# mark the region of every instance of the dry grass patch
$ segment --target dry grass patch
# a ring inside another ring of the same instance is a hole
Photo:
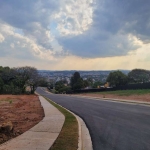
[[[41,107],[41,104],[39,100],[38,96],[34,95],[0,95],[0,144],[1,144],[13,138],[18,136],[28,130],[35,125],[40,121],[43,119],[44,115],[43,107]],[[8,129],[3,127],[8,125],[8,123],[12,127],[10,131],[9,131],[5,129]]]
[[[49,149],[52,150],[77,150],[78,146],[78,123],[74,115],[73,115],[65,109],[56,104],[50,100],[46,98],[51,104],[57,108],[60,112],[64,114],[65,118],[65,121],[62,129],[58,137],[51,148]]]
[[[96,97],[103,98],[118,99],[132,100],[146,102],[150,102],[150,89],[142,89],[140,90],[121,90],[115,91],[99,92],[88,93],[78,94],[84,96]]]

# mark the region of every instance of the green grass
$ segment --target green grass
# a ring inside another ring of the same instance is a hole
[[[150,94],[150,89],[145,89],[141,90],[123,90],[113,91],[103,92],[89,93],[92,94],[102,94],[106,96],[108,94],[112,94],[120,96],[124,96],[137,95],[141,95]]]
[[[77,150],[78,146],[78,123],[74,115],[73,115],[69,112],[63,108],[56,104],[52,101],[46,98],[51,104],[57,108],[60,112],[64,114],[65,118],[65,121],[61,131],[58,137],[51,148],[49,149],[52,150]]]
[[[0,103],[3,102],[9,102],[7,103],[12,104],[13,100],[9,98],[2,98],[4,99],[0,99]]]
[[[12,100],[9,100],[9,103],[12,104]]]

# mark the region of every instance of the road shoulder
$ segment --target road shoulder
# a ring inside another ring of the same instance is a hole
[[[68,111],[75,116],[78,122],[79,133],[78,144],[78,149],[76,150],[93,150],[92,142],[90,134],[88,129],[84,121],[78,116],[69,110],[62,106],[58,104],[53,101],[53,103],[57,104],[58,105]]]
[[[136,104],[150,106],[150,102],[140,101],[131,100],[121,99],[109,98],[105,98],[90,96],[76,95],[68,95],[66,96],[78,97],[85,98],[93,100],[99,100],[104,101],[117,102],[121,103]]]

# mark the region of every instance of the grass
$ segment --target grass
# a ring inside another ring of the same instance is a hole
[[[9,100],[9,103],[12,104],[12,100]]]
[[[12,104],[13,100],[9,98],[2,98],[4,99],[0,99],[0,104],[3,100],[3,102],[9,102],[9,104]]]
[[[57,108],[60,112],[64,114],[65,117],[65,121],[61,131],[58,137],[50,149],[51,150],[77,150],[78,146],[78,123],[74,115],[73,115],[69,112],[63,108],[56,104],[52,101],[46,98],[51,104]]]
[[[113,94],[119,96],[126,96],[137,95],[141,95],[150,94],[150,89],[144,89],[140,90],[123,90],[113,91],[103,92],[89,93],[92,94],[102,94],[106,96],[108,94]]]

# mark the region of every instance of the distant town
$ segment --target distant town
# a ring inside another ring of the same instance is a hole
[[[114,71],[115,70],[111,70],[101,71],[103,70],[97,71],[83,71],[79,70],[81,71],[76,70],[64,71],[56,71],[42,70],[38,70],[39,74],[47,79],[47,81],[55,84],[57,82],[63,80],[67,81],[68,84],[70,84],[70,82],[71,78],[74,73],[74,72],[78,71],[80,74],[80,75],[83,79],[84,80],[91,79],[93,83],[99,81],[103,83],[105,83],[108,76],[110,72]],[[127,75],[129,72],[129,70],[119,70],[121,71],[125,74]]]

